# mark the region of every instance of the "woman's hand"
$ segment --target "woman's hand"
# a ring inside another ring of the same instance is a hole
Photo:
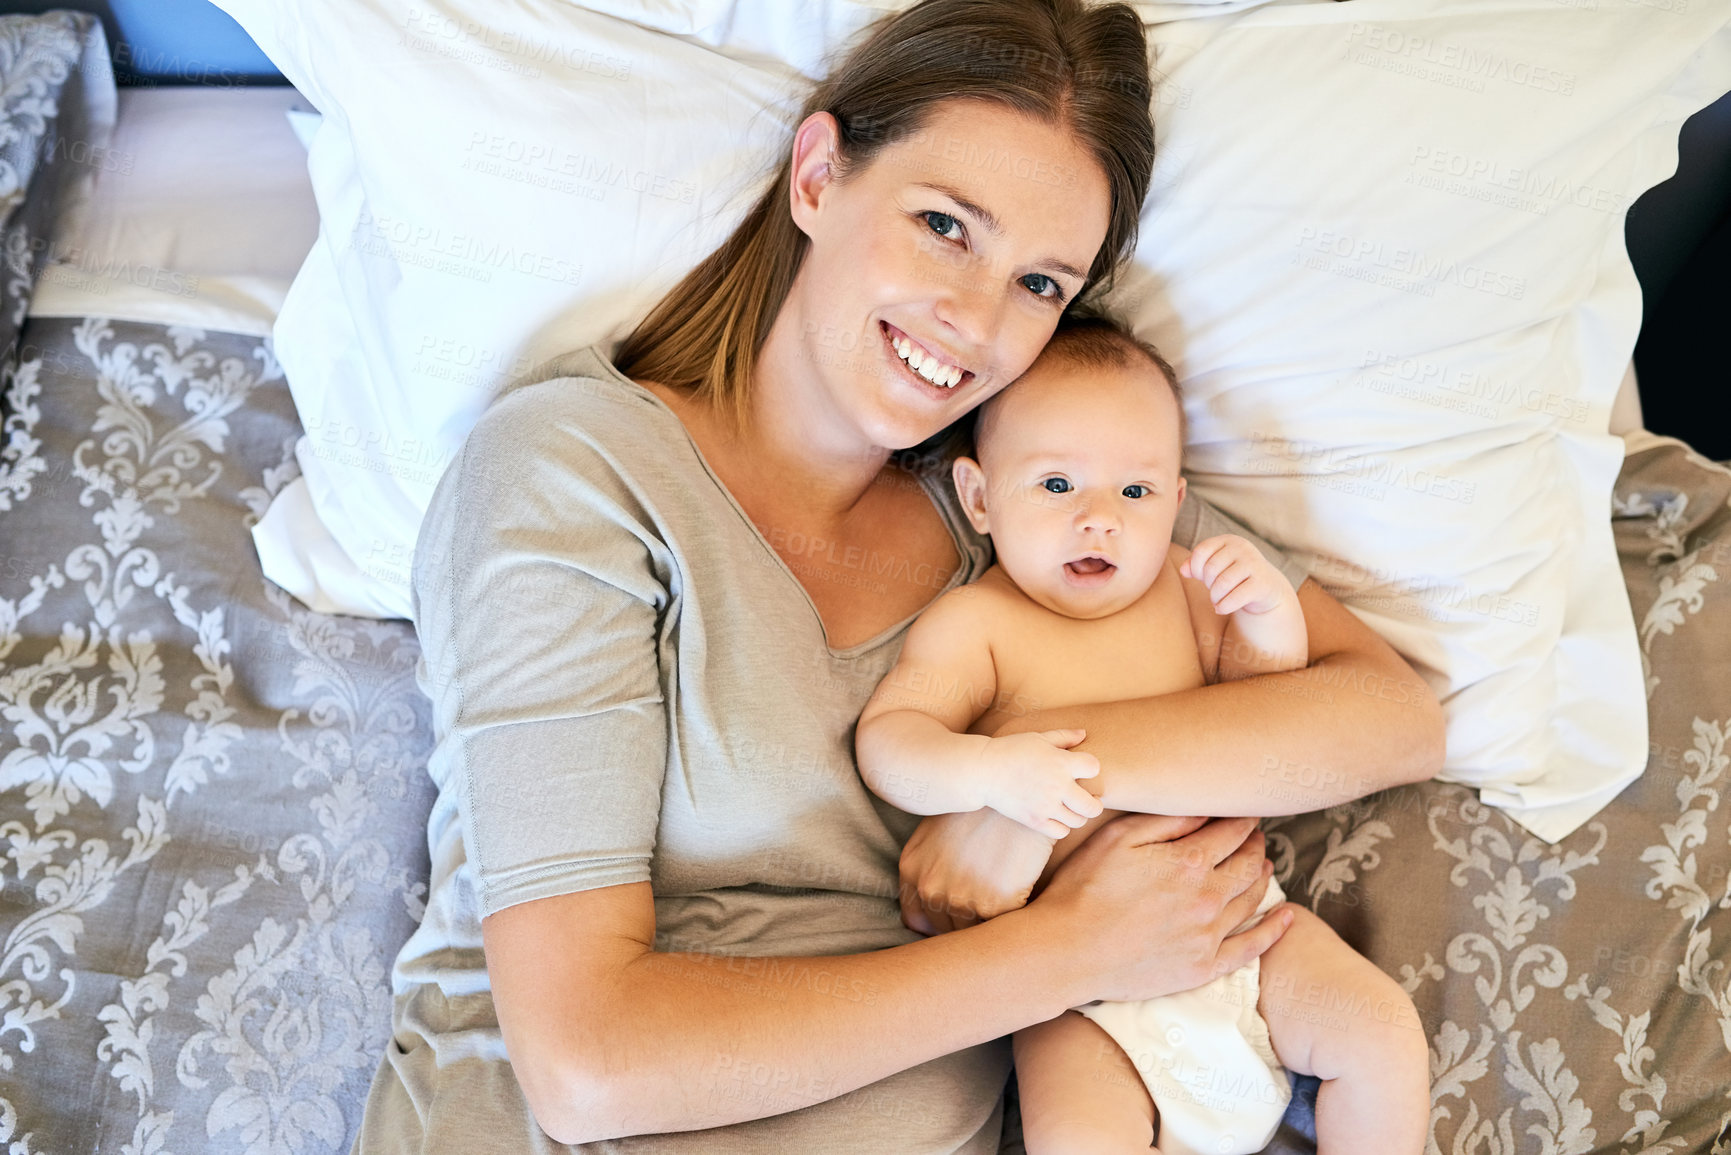
[[[1291,925],[1292,913],[1277,907],[1252,929],[1230,935],[1260,904],[1272,872],[1265,858],[1263,837],[1254,818],[1180,818],[1130,813],[1106,823],[1062,864],[1026,913],[1050,919],[1052,940],[1070,944],[1075,965],[1088,971],[1079,1003],[1090,1000],[1135,1001],[1194,988],[1261,955]]]
[[[922,934],[931,935],[965,927],[1024,906],[1049,859],[1055,841],[985,806],[973,811],[925,817],[909,839],[900,858],[901,902],[904,925]]]

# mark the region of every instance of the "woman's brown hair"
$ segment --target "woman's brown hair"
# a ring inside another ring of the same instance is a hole
[[[1119,262],[1134,249],[1140,207],[1148,186],[1154,157],[1150,72],[1141,22],[1122,2],[1095,6],[1084,0],[926,0],[879,21],[809,97],[798,120],[822,110],[836,117],[842,142],[834,179],[844,180],[890,143],[919,135],[939,102],[960,97],[992,101],[1070,130],[1102,167],[1111,191],[1111,208],[1106,236],[1089,272],[1088,287],[1069,307],[1105,291]],[[682,279],[632,332],[614,356],[616,367],[627,376],[686,390],[742,424],[757,356],[793,284],[809,243],[789,211],[792,155],[784,156],[775,179],[727,241]]]

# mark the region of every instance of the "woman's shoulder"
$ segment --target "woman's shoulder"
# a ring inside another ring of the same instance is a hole
[[[683,440],[677,420],[645,390],[619,375],[593,349],[557,358],[537,380],[520,383],[497,396],[476,422],[431,495],[417,539],[412,575],[417,606],[435,585],[472,579],[484,581],[508,568],[551,564],[557,571],[591,573],[653,601],[669,566],[667,510],[676,508],[691,476],[681,466]]]
[[[665,440],[678,430],[657,417],[670,417],[663,404],[648,390],[620,374],[596,346],[557,356],[540,364],[537,371],[496,394],[469,434],[469,441],[496,439],[518,444],[536,444],[569,436],[610,441]]]
[[[540,372],[495,396],[470,429],[447,475],[451,486],[470,491],[519,491],[527,487],[562,489],[570,483],[616,490],[637,488],[659,477],[677,485],[702,470],[679,421],[656,395],[617,372],[597,348],[591,347],[545,361]]]
[[[556,358],[537,379],[516,385],[496,397],[473,426],[430,496],[415,554],[440,555],[453,543],[508,552],[523,548],[525,531],[545,549],[601,548],[607,541],[633,539],[645,544],[665,534],[661,516],[702,473],[679,422],[653,395],[621,376],[593,349]]]

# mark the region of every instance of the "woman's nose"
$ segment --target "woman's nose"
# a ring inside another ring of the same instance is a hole
[[[994,291],[990,268],[984,260],[973,258],[958,267],[937,266],[931,273],[941,278],[942,291],[937,294],[935,311],[938,319],[956,333],[959,342],[983,350],[991,345],[996,335],[1004,302],[1003,295]]]

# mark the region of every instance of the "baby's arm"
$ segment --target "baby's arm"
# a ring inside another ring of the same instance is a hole
[[[1292,584],[1248,541],[1236,535],[1222,535],[1199,541],[1191,551],[1173,545],[1174,559],[1180,561],[1180,576],[1200,583],[1212,608],[1215,627],[1206,631],[1212,638],[1199,637],[1207,651],[1218,645],[1217,681],[1224,682],[1301,668],[1308,664],[1308,635],[1302,610]],[[1205,668],[1213,665],[1204,653]]]
[[[1098,761],[1090,755],[1068,751],[1086,736],[1080,729],[995,737],[966,733],[968,727],[992,706],[998,689],[982,592],[965,587],[939,598],[911,626],[896,666],[876,689],[856,728],[856,755],[862,779],[881,798],[904,811],[926,815],[972,811],[987,805],[1045,835],[1056,839],[1100,812],[1100,802],[1074,780],[1098,774]]]

